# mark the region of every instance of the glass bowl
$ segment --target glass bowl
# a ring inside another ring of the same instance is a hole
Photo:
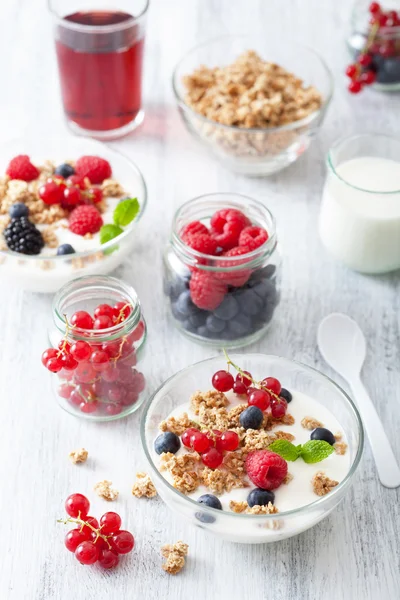
[[[95,274],[108,274],[120,265],[126,257],[130,256],[137,237],[134,230],[144,211],[147,199],[147,191],[145,181],[138,167],[128,158],[119,152],[98,141],[68,136],[56,138],[40,137],[14,140],[0,147],[0,177],[4,174],[10,159],[19,154],[28,154],[35,165],[41,165],[48,159],[58,164],[70,160],[74,160],[83,155],[96,155],[104,158],[110,162],[112,169],[112,175],[132,197],[137,197],[140,204],[140,212],[136,217],[124,230],[122,234],[106,243],[72,254],[60,256],[43,253],[31,256],[7,250],[0,250],[0,282],[4,285],[9,284],[35,292],[52,293],[56,291],[67,282],[78,277]],[[72,235],[64,241],[73,244],[72,236],[81,237]]]
[[[158,425],[178,406],[189,399],[190,395],[197,389],[208,390],[211,386],[211,375],[219,369],[227,367],[223,357],[216,357],[199,362],[180,371],[164,382],[148,401],[145,406],[141,421],[141,437],[144,450],[150,466],[151,476],[158,493],[168,506],[182,517],[211,533],[226,540],[242,543],[264,543],[282,540],[298,534],[310,528],[326,517],[339,503],[344,497],[351,485],[362,454],[363,444],[363,430],[359,413],[349,396],[330,379],[316,370],[298,362],[275,356],[259,354],[231,355],[231,361],[241,365],[242,369],[252,372],[255,377],[270,373],[285,383],[285,387],[308,394],[332,412],[340,423],[347,439],[350,462],[349,471],[342,481],[326,495],[305,506],[271,515],[249,515],[217,510],[201,504],[201,523],[199,519],[199,504],[176,489],[165,479],[156,466],[157,458],[153,448],[154,439],[159,434]]]
[[[271,35],[255,36],[223,36],[196,47],[188,52],[180,61],[174,70],[172,84],[174,93],[181,116],[188,130],[231,170],[245,175],[262,176],[269,175],[281,170],[299,158],[308,148],[323,122],[333,91],[333,81],[331,73],[323,60],[314,50],[290,40],[282,41],[280,29],[276,29]],[[181,79],[202,65],[212,67],[229,65],[247,50],[254,50],[265,60],[278,64],[303,80],[305,84],[315,86],[322,95],[321,107],[303,119],[282,126],[267,128],[242,128],[218,123],[195,112],[185,101],[185,88]]]

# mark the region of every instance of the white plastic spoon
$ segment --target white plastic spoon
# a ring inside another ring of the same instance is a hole
[[[400,469],[376,410],[360,378],[361,371],[366,355],[366,342],[363,333],[356,322],[348,316],[338,313],[332,313],[323,319],[319,326],[317,338],[319,350],[327,363],[348,382],[355,398],[372,450],[379,478],[383,486],[393,488],[400,486]]]

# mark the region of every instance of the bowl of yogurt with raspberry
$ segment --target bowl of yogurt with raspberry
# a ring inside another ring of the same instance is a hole
[[[145,407],[141,425],[142,442],[157,492],[169,507],[196,525],[224,539],[241,543],[267,543],[294,536],[315,525],[333,511],[344,498],[353,481],[363,448],[363,429],[357,409],[344,391],[326,376],[312,368],[292,360],[263,354],[246,354],[212,358],[195,364],[175,374],[158,389]]]
[[[99,142],[67,136],[62,138],[42,138],[15,140],[0,148],[0,281],[38,292],[54,292],[68,281],[83,275],[106,274],[112,271],[132,252],[135,238],[132,232],[144,211],[147,194],[143,176],[135,164],[127,157]]]

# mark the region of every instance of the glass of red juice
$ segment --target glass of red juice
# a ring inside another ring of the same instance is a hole
[[[63,106],[69,126],[75,133],[105,140],[115,139],[129,133],[142,122],[144,115],[142,107],[142,71],[146,13],[148,8],[149,0],[49,0],[49,6],[54,18],[55,26],[55,40]]]

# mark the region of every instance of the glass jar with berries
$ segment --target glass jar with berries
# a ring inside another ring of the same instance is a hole
[[[215,193],[196,198],[185,203],[176,213],[173,221],[171,237],[164,254],[164,290],[173,320],[178,328],[191,339],[215,347],[239,347],[253,342],[260,338],[268,329],[280,300],[279,290],[281,263],[274,218],[268,209],[261,203],[253,199],[239,194]]]
[[[348,38],[348,45],[354,61],[346,68],[346,74],[349,78],[348,90],[352,93],[358,93],[366,86],[373,84],[377,88],[384,91],[395,91],[400,90],[400,0],[386,0],[386,3],[371,2],[366,0],[356,0],[352,14],[350,34]]]
[[[146,327],[139,300],[134,289],[118,279],[105,276],[87,276],[69,282],[55,295],[52,308],[54,326],[50,333],[51,346],[42,355],[42,363],[52,373],[56,395],[61,407],[74,415],[93,420],[112,420],[123,417],[137,410],[143,401],[146,389],[146,382],[143,370],[143,353],[146,336]]]

